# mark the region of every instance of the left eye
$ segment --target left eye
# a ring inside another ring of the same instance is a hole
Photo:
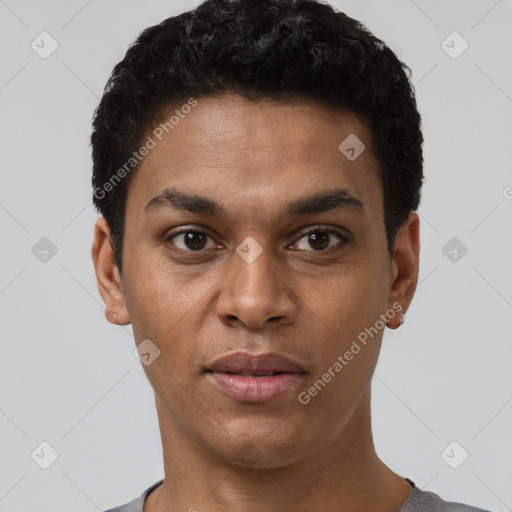
[[[346,243],[348,242],[347,238],[335,230],[323,228],[325,229],[316,229],[307,233],[298,240],[294,245],[300,245],[301,240],[305,240],[303,247],[296,247],[301,250],[311,250],[310,247],[315,251],[325,251],[339,244],[339,241]],[[333,236],[338,238],[338,244],[331,245]]]

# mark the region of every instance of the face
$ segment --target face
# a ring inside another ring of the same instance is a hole
[[[117,312],[118,323],[131,322],[137,346],[146,339],[161,352],[144,370],[155,392],[160,416],[174,434],[215,456],[241,464],[256,451],[259,467],[276,467],[300,460],[333,444],[353,418],[362,396],[367,394],[381,344],[384,319],[396,326],[399,316],[394,305],[401,303],[404,313],[412,297],[417,276],[417,216],[397,237],[396,253],[402,258],[390,258],[386,243],[382,189],[368,131],[356,115],[326,110],[315,104],[251,103],[237,96],[227,95],[198,99],[197,105],[161,141],[150,133],[156,143],[134,174],[127,196],[122,282],[117,272],[103,272],[100,266],[112,266],[112,254],[105,249],[108,229],[100,219],[93,251],[102,294],[109,308]],[[351,147],[338,148],[350,134]],[[254,360],[251,356],[270,355],[268,359]]]

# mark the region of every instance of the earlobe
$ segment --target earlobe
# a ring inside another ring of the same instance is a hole
[[[392,307],[396,303],[400,304],[401,309],[398,315],[388,322],[388,327],[396,329],[403,323],[406,312],[413,298],[417,284],[419,269],[419,252],[420,248],[419,239],[419,216],[415,211],[411,211],[406,222],[398,231],[395,240],[395,246],[392,261],[392,265],[393,269],[391,277],[391,284],[388,299],[388,307]]]
[[[116,264],[110,242],[110,230],[106,221],[103,217],[99,217],[96,222],[91,253],[94,265],[98,288],[100,294],[105,304],[105,317],[109,322],[122,325],[130,323],[129,315],[126,308],[122,281]]]

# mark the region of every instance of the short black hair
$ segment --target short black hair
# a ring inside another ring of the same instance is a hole
[[[411,210],[416,210],[420,202],[423,173],[421,118],[418,112],[409,67],[398,59],[391,49],[359,22],[318,0],[207,0],[195,8],[144,30],[127,51],[124,59],[114,67],[94,116],[91,140],[93,164],[93,203],[110,226],[111,245],[117,267],[122,276],[122,253],[126,199],[129,182],[137,167],[133,155],[139,148],[145,135],[171,106],[189,102],[191,98],[211,97],[226,92],[234,92],[252,101],[267,99],[283,102],[298,100],[313,101],[328,108],[355,113],[370,130],[372,147],[379,166],[378,171],[383,190],[385,226],[389,254],[393,254],[396,232],[406,221]]]

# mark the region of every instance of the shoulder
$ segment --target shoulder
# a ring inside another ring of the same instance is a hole
[[[462,503],[456,502],[449,502],[444,500],[438,495],[429,491],[423,491],[416,487],[414,487],[411,492],[411,493],[399,512],[492,512],[487,510],[486,510]]]
[[[145,499],[144,497],[140,496],[129,502],[123,505],[104,511],[105,512],[143,512],[143,510]]]
[[[129,502],[114,508],[109,509],[103,512],[143,512],[145,502],[150,493],[163,483],[163,479],[148,487],[142,494],[136,498]]]

